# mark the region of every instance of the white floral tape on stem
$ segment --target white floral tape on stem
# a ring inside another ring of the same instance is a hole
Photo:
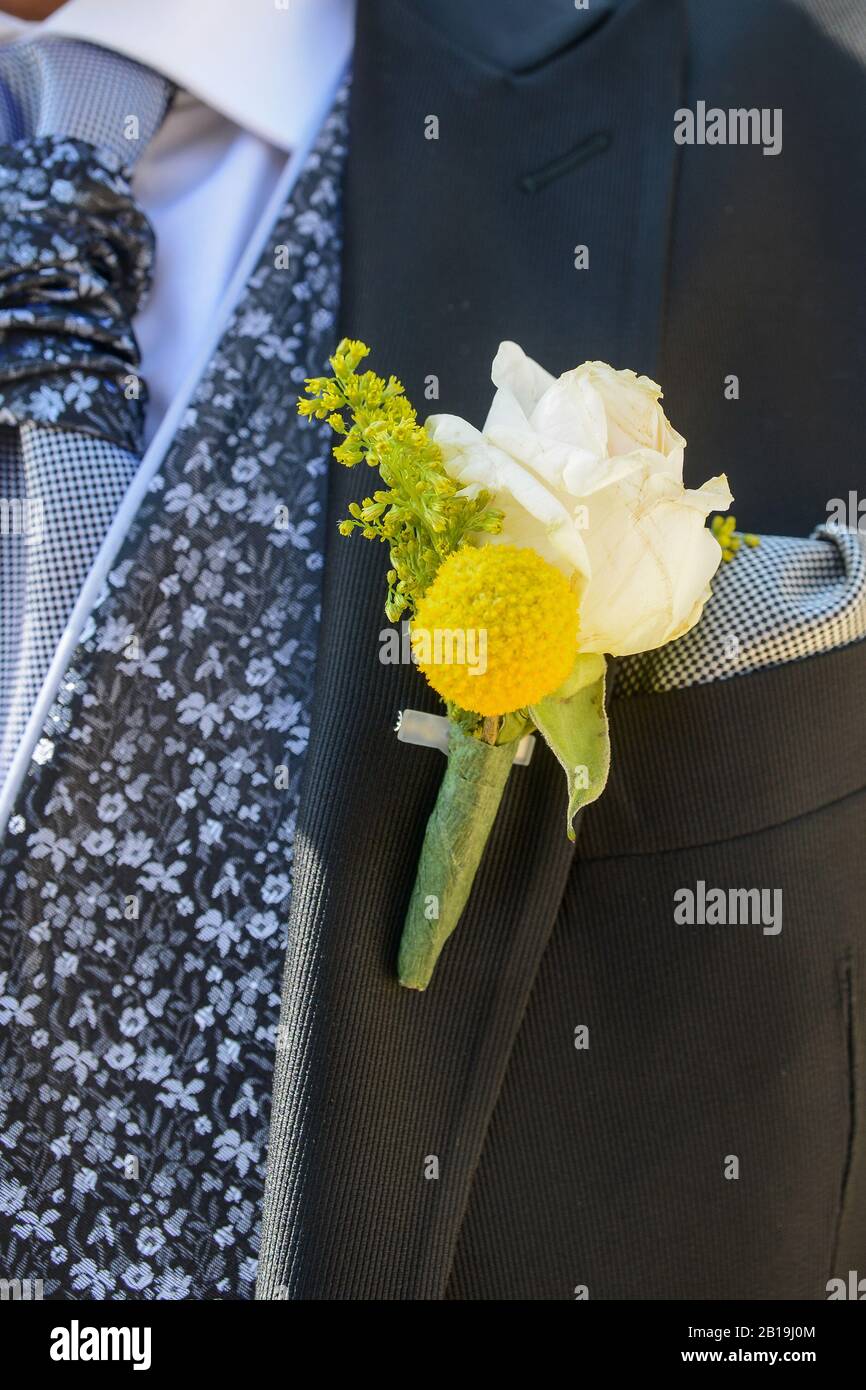
[[[406,709],[399,713],[396,726],[396,733],[400,741],[419,746],[437,748],[444,753],[448,753],[448,719],[444,716],[435,715],[412,709]],[[514,760],[515,766],[525,766],[529,763],[533,753],[535,741],[535,734],[527,734],[520,740]]]

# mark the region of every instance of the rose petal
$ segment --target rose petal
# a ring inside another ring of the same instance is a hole
[[[516,343],[505,341],[500,344],[492,365],[491,376],[494,386],[511,392],[528,418],[537,402],[548,388],[553,385],[556,379],[523,351]]]
[[[597,456],[604,457],[608,454],[608,431],[604,402],[591,383],[578,369],[564,374],[543,393],[530,415],[530,426],[537,432],[567,445],[588,451]]]

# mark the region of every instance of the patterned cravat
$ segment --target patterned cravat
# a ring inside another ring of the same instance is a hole
[[[8,768],[82,584],[139,462],[146,390],[138,372],[139,354],[131,322],[149,285],[154,248],[153,232],[130,192],[130,172],[163,118],[172,89],[159,75],[108,50],[72,40],[40,37],[0,48],[0,556],[3,621],[0,630],[0,785]]]

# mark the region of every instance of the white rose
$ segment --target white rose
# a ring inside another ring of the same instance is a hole
[[[482,432],[458,416],[434,415],[425,422],[429,433],[442,450],[447,471],[474,492],[486,487],[494,494],[493,505],[504,514],[503,531],[489,541],[533,548],[568,576],[580,599],[579,650],[620,655],[654,649],[685,633],[698,621],[722,552],[705,523],[709,512],[727,509],[733,499],[724,474],[695,490],[684,488],[682,476],[685,441],[669,424],[659,404],[661,389],[648,378],[590,361],[555,379],[512,342],[501,343],[490,374],[497,390]]]

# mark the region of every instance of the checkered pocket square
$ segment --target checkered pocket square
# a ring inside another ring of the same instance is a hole
[[[866,637],[866,533],[825,524],[818,526],[809,539],[765,535],[755,548],[741,547],[730,561],[722,563],[712,583],[713,592],[697,625],[683,637],[659,649],[617,660],[613,698],[668,691],[725,679],[803,659],[857,642]]]

